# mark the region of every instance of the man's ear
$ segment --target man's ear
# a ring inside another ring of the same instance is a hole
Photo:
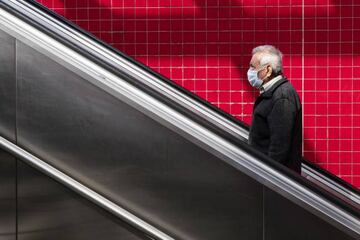
[[[270,77],[272,75],[272,71],[273,71],[270,65],[268,66],[267,67],[267,73],[266,77]]]

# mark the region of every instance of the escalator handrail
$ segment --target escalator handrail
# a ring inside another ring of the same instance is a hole
[[[28,0],[30,6],[34,6],[33,10],[40,9],[40,12],[44,12],[52,18],[50,22],[57,21],[52,24],[52,31],[60,35],[65,32],[58,28],[59,24],[69,32],[66,35],[68,40],[78,48],[80,47],[74,43],[74,39],[81,39],[86,43],[82,47],[82,51],[86,45],[87,52],[94,56],[99,57],[113,67],[123,69],[134,69],[129,74],[133,76],[134,72],[142,72],[143,77],[139,78],[135,76],[136,80],[144,84],[160,94],[182,106],[187,110],[199,116],[200,120],[205,120],[211,123],[211,128],[216,128],[226,133],[226,139],[232,139],[234,142],[247,140],[248,135],[249,126],[233,116],[218,108],[191,92],[180,86],[144,65],[95,37],[68,20],[45,7],[36,1]],[[337,176],[325,170],[320,168],[304,159],[301,167],[306,170],[314,178],[321,178],[326,185],[333,190],[343,194],[349,199],[358,203],[360,199],[360,190]],[[131,63],[126,67],[120,65],[125,62]]]
[[[320,167],[308,160],[302,157],[302,171],[306,171],[311,177],[318,179],[324,184],[328,187],[342,194],[349,199],[360,205],[360,189],[357,188],[339,177],[332,173]],[[244,130],[244,138],[248,140],[249,126],[243,125],[238,126]]]
[[[197,142],[208,146],[212,152],[224,156],[224,160],[236,168],[248,174],[258,181],[290,199],[296,202],[299,202],[310,211],[314,210],[318,214],[331,221],[332,220],[344,227],[354,234],[360,235],[359,210],[349,206],[335,196],[325,191],[264,155],[251,148],[246,144],[242,142],[236,145],[228,141],[195,121],[180,113],[153,97],[143,92],[139,91],[136,87],[126,83],[127,81],[114,74],[105,68],[100,70],[96,63],[86,60],[82,60],[81,65],[88,65],[87,70],[91,69],[92,65],[99,73],[94,75],[98,84],[105,90],[117,97],[117,93],[136,100],[140,102],[140,106],[158,117],[162,118],[167,126],[174,127],[181,132],[190,136]],[[73,54],[70,57],[78,58],[78,62],[85,58],[82,54]],[[34,34],[35,29],[21,29],[29,34]],[[53,49],[59,51],[55,54],[63,55],[63,49]],[[69,44],[64,44],[62,48],[69,48]]]
[[[303,158],[302,165],[302,174],[306,177],[312,181],[314,180],[319,183],[327,187],[332,191],[334,191],[342,196],[340,197],[345,197],[346,199],[351,201],[355,204],[360,205],[360,196],[359,189],[355,188],[354,186],[343,180],[337,176],[331,173],[311,162]]]
[[[72,47],[107,69],[118,74],[120,70],[126,73],[130,78],[131,83],[144,90],[151,89],[152,93],[161,95],[163,101],[165,96],[169,103],[175,102],[187,110],[200,116],[216,126],[217,128],[228,129],[237,136],[244,136],[244,129],[237,126],[240,125],[248,126],[245,123],[237,122],[235,117],[225,112],[193,93],[178,85],[169,79],[156,72],[106,43],[80,28],[72,22],[48,9],[36,1],[30,0],[19,2],[15,0],[2,0],[10,6],[23,14],[22,10],[26,11],[24,7],[29,8],[35,12],[42,18],[34,19],[32,23],[39,27],[46,25],[47,34],[53,32],[52,36],[61,42]],[[234,121],[222,121],[222,118],[230,118]]]
[[[118,205],[81,183],[57,169],[47,163],[43,160],[37,157],[15,144],[0,136],[0,147],[5,151],[11,154],[22,161],[31,166],[77,193],[109,212],[113,215],[121,219],[142,232],[148,235],[157,239],[164,240],[175,240],[167,234],[145,221],[131,213],[125,209]]]

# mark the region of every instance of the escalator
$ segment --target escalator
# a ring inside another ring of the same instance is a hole
[[[1,176],[1,212],[7,212],[0,217],[0,238],[9,239],[166,239],[356,239],[360,236],[359,215],[359,190],[303,160],[303,177],[299,176],[246,145],[247,126],[100,41],[34,2],[8,0],[0,3],[0,61],[1,65],[0,128],[2,152],[0,163],[5,174]]]

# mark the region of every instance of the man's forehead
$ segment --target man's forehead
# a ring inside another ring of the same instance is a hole
[[[254,66],[255,65],[256,65],[260,64],[260,60],[261,54],[262,53],[258,52],[254,54],[251,59],[250,64]]]

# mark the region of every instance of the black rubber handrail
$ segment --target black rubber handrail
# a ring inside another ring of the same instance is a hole
[[[304,164],[313,170],[314,170],[322,175],[323,175],[328,178],[335,182],[345,189],[346,189],[351,192],[353,192],[358,195],[360,195],[360,189],[347,182],[341,178],[330,172],[320,167],[314,163],[309,160],[302,158],[302,164]],[[250,130],[250,126],[244,123],[240,126],[242,127],[248,131]],[[241,122],[238,118],[236,122]]]
[[[74,23],[70,21],[61,15],[49,9],[43,5],[36,1],[32,0],[24,0],[37,8],[54,18],[55,18],[71,28],[76,30],[109,50],[121,56],[127,60],[150,73],[167,84],[172,86],[177,90],[195,99],[214,111],[226,118],[234,122],[247,130],[249,127],[249,125],[237,119],[237,118],[230,114],[215,106],[209,102],[192,92],[177,84],[173,81],[153,70],[149,67],[137,61],[130,56],[98,38],[89,32],[84,30]]]
[[[320,167],[314,163],[304,158],[302,159],[302,163],[324,176],[330,179],[343,187],[348,190],[357,194],[358,195],[360,195],[360,189],[359,189],[336,175]]]
[[[62,36],[60,33],[46,27],[36,20],[28,18],[26,14],[19,9],[9,1],[3,0],[0,3],[6,9],[12,12],[13,14],[39,29],[63,44],[71,48],[94,62],[100,66],[115,74],[124,78],[131,84],[152,96],[164,102],[186,116],[202,124],[229,141],[236,143],[238,143],[243,140],[234,138],[223,131],[216,125],[207,121],[195,114],[189,111],[185,107],[181,106],[170,99],[164,97],[164,95],[145,86],[136,79],[115,67],[104,59],[99,59],[99,57],[83,48],[76,42],[70,41]],[[154,71],[145,65],[138,62],[129,56],[101,40],[60,15],[52,11],[35,1],[31,0],[26,0],[24,1],[40,11],[53,18],[75,31],[85,36],[108,50],[125,59],[173,88],[198,102],[227,119],[243,127],[248,127],[248,125],[238,120],[233,116],[216,107],[209,102],[201,98],[194,93],[182,87],[169,79]]]

